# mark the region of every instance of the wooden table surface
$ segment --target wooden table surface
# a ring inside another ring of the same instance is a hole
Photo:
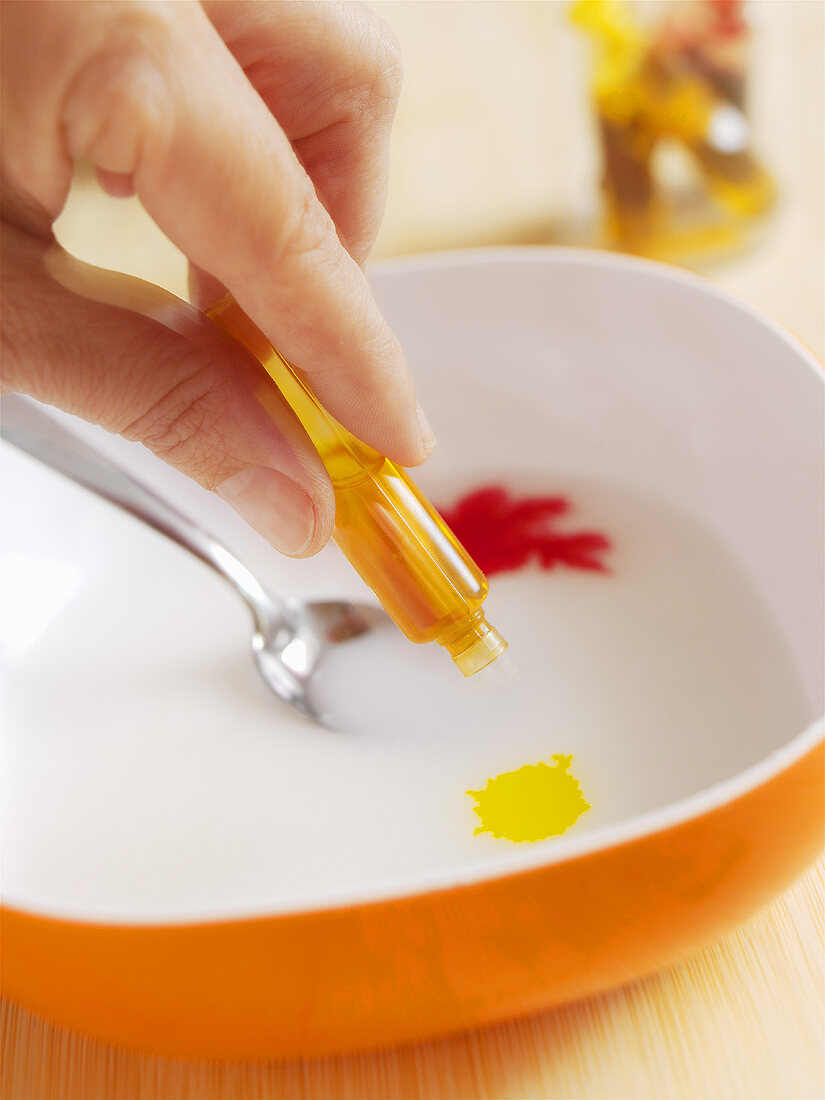
[[[825,1097],[823,898],[825,894],[825,861],[820,861],[795,886],[737,933],[683,963],[631,986],[571,1006],[472,1032],[390,1050],[304,1061],[249,1063],[186,1062],[121,1050],[67,1031],[14,1005],[3,1005],[3,1100],[195,1100],[286,1100],[293,1097],[338,1100],[590,1098],[707,1098],[711,1100],[800,1100]],[[544,193],[558,208],[576,192],[578,176],[592,158],[576,107],[549,110],[550,152],[539,153],[532,177],[545,170],[548,185],[524,188],[512,210],[500,200],[511,193],[504,156],[498,176],[487,151],[467,136],[480,114],[464,94],[453,98],[457,130],[466,136],[452,173],[442,156],[455,144],[428,108],[450,89],[486,86],[479,76],[509,63],[541,80],[545,70],[566,76],[572,65],[561,4],[422,4],[378,2],[373,5],[398,31],[406,57],[408,95],[399,114],[393,187],[378,254],[400,252],[439,231],[456,191],[456,173],[473,170],[473,155],[487,170],[476,179],[473,203],[463,203],[466,233],[473,233],[473,217],[489,226],[492,211],[505,222],[534,212]],[[818,0],[764,0],[757,4],[754,116],[761,142],[782,189],[783,202],[761,246],[713,271],[713,276],[775,314],[821,355],[823,348],[824,246],[823,165],[823,3]],[[147,227],[142,212],[131,202],[104,201],[79,185],[59,226],[62,241],[85,259],[143,275],[182,293],[186,274],[181,256]],[[578,142],[580,152],[554,173],[554,149],[571,149]],[[535,127],[535,116],[523,111],[523,118],[507,117],[507,129]],[[524,147],[536,146],[532,131],[523,133]],[[474,72],[456,73],[471,58]],[[491,11],[500,22],[490,36]]]

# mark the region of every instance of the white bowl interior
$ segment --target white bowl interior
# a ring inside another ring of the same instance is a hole
[[[575,505],[566,525],[603,530],[613,541],[610,575],[532,569],[492,579],[488,616],[509,639],[515,672],[462,681],[443,652],[384,634],[340,648],[321,685],[340,732],[313,728],[272,701],[249,658],[247,611],[219,579],[161,537],[7,447],[3,466],[4,688],[4,890],[7,902],[43,912],[117,920],[172,920],[290,909],[431,887],[565,855],[612,840],[630,821],[728,781],[789,745],[822,712],[822,382],[812,358],[778,328],[709,285],[675,271],[595,254],[535,251],[415,261],[375,272],[375,292],[407,351],[440,445],[417,479],[442,504],[471,487],[496,481],[519,493],[561,493]],[[138,448],[80,424],[76,428],[201,518],[279,592],[371,598],[334,547],[306,563],[278,557],[218,501]],[[565,753],[591,807],[564,836],[524,846],[473,833],[477,821],[467,792],[493,775]]]

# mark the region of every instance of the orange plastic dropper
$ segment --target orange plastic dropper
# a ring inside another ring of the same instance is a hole
[[[497,659],[508,644],[486,620],[482,606],[489,589],[486,578],[429,502],[402,469],[348,432],[318,401],[300,373],[281,356],[229,294],[207,310],[206,314],[257,358],[297,416],[318,451],[332,481],[336,499],[335,541],[403,633],[415,644],[436,641],[445,647],[462,673],[468,677]]]

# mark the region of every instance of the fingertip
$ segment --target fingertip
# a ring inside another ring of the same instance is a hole
[[[313,509],[314,523],[311,537],[301,551],[290,556],[298,558],[306,558],[313,557],[325,547],[333,534],[336,512],[335,499],[329,479],[325,477],[305,488]]]
[[[422,461],[426,460],[434,450],[436,443],[436,439],[434,431],[430,422],[420,403],[417,403],[417,409],[418,421],[421,434],[421,443],[424,454]]]
[[[96,171],[96,177],[102,189],[109,195],[116,198],[128,198],[135,195],[135,186],[133,174],[115,172],[98,167]]]
[[[304,557],[313,552],[317,541],[318,517],[313,500],[303,487],[279,470],[257,466],[244,469],[232,475],[217,486],[216,492],[225,501],[259,534],[276,549],[289,557]]]
[[[413,424],[407,434],[406,445],[392,448],[388,457],[406,467],[416,467],[422,465],[431,455],[436,445],[436,438],[428,418],[419,404],[417,408],[417,425],[414,419]]]
[[[190,262],[188,276],[188,288],[190,302],[199,309],[205,311],[226,295],[227,289],[222,282],[203,269]]]

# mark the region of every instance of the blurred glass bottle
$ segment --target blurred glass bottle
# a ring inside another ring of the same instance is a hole
[[[691,259],[740,247],[751,240],[754,231],[776,200],[775,184],[753,152],[745,102],[749,32],[742,0],[692,0],[666,5],[658,20],[645,21],[640,6],[617,0],[576,0],[571,9],[571,20],[595,39],[593,97],[598,120],[603,162],[602,189],[604,201],[603,245],[625,251],[674,260]],[[693,187],[667,185],[662,170],[661,151],[676,148],[686,155],[694,180]]]

